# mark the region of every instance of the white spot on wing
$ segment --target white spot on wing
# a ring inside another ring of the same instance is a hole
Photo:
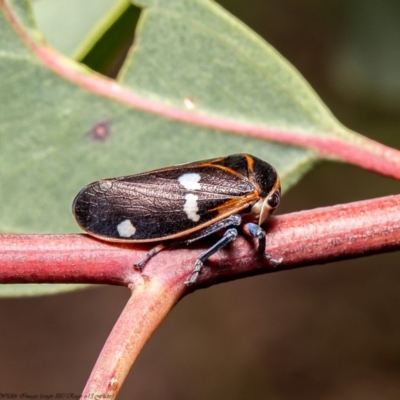
[[[136,231],[136,229],[135,227],[129,219],[127,219],[125,220],[119,224],[118,223],[117,229],[119,236],[126,238],[128,238],[134,235]]]
[[[189,219],[195,222],[199,221],[200,217],[201,216],[197,214],[199,210],[197,200],[198,200],[198,196],[190,193],[185,196],[186,201],[183,208]]]
[[[202,187],[201,186],[199,182],[201,178],[200,174],[196,173],[185,173],[178,178],[179,183],[186,189],[189,190],[198,190]]]
[[[108,191],[112,187],[112,183],[109,181],[100,181],[99,185],[100,189],[104,191]]]

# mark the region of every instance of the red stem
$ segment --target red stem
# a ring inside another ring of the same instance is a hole
[[[253,241],[241,237],[231,246],[213,256],[206,264],[197,286],[210,285],[220,281],[227,281],[245,276],[314,264],[319,264],[346,258],[358,257],[373,253],[380,253],[400,249],[400,195],[396,195],[364,201],[288,214],[273,218],[268,226],[267,251],[275,258],[284,257],[280,268],[273,268],[269,263],[258,258]],[[153,279],[161,276],[184,280],[189,274],[200,250],[198,245],[163,251],[147,264],[143,273],[134,270],[133,264],[143,258],[149,247],[103,242],[83,235],[0,235],[0,283],[101,283],[123,285],[127,286],[143,279]],[[201,249],[210,245],[210,240],[201,241]]]
[[[81,398],[92,398],[115,399],[133,363],[150,336],[182,295],[185,286],[175,280],[168,281],[156,279],[149,281],[144,279],[141,285],[136,285],[132,295],[110,334],[108,339],[100,354],[82,394]]]

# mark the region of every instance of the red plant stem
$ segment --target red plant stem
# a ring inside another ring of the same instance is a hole
[[[280,268],[274,268],[266,261],[260,260],[255,250],[253,241],[241,236],[232,246],[215,254],[206,264],[196,287],[239,278],[245,276],[314,264],[319,264],[346,258],[350,258],[400,249],[400,195],[396,195],[358,202],[292,213],[273,218],[268,226],[267,252],[275,258],[284,258]],[[135,245],[117,244],[99,241],[83,235],[0,235],[0,283],[101,283],[123,285],[127,286],[143,275],[150,279],[156,276],[179,276],[184,280],[189,275],[200,250],[194,248],[200,246],[206,248],[211,240],[201,241],[200,245],[165,250],[152,259],[146,266],[143,273],[135,270],[132,264],[143,258],[150,246],[140,247]]]
[[[92,72],[88,73],[86,69],[79,68],[79,64],[73,62],[49,47],[35,41],[20,23],[12,8],[6,0],[0,0],[0,5],[11,25],[21,39],[25,43],[44,65],[66,79],[92,92],[121,102],[137,109],[176,121],[223,131],[240,134],[283,143],[311,148],[317,151],[321,156],[338,159],[393,178],[400,179],[400,152],[389,147],[352,132],[350,137],[346,133],[344,137],[334,132],[322,132],[315,134],[287,129],[278,129],[273,127],[240,122],[235,120],[199,113],[194,110],[188,110],[171,106],[151,100],[135,93],[121,85],[116,81]]]
[[[205,268],[199,282],[203,286],[208,286],[216,283],[258,274],[283,270],[365,256],[369,254],[374,254],[400,250],[400,195],[395,195],[369,200],[327,207],[287,214],[271,219],[267,233],[267,252],[274,258],[283,258],[280,266],[275,268],[268,263],[257,258],[251,243],[243,241],[227,254],[220,254],[214,264],[216,268]]]
[[[81,234],[67,235],[0,235],[0,283],[102,283],[128,286],[131,281],[128,277],[133,273],[131,249],[126,246],[113,246]]]
[[[108,339],[100,354],[88,381],[83,391],[81,398],[91,398],[114,399],[118,393],[135,359],[153,332],[181,296],[185,287],[179,282],[172,280],[168,282],[156,279],[149,281],[144,279],[141,285],[136,285],[132,295],[110,334]]]

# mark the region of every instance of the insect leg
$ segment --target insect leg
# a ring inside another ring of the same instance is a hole
[[[237,228],[228,228],[220,240],[207,250],[205,252],[201,253],[196,262],[192,275],[185,282],[186,285],[189,286],[195,283],[197,280],[203,266],[203,264],[208,258],[221,249],[236,239],[238,235]]]
[[[242,218],[239,214],[234,214],[205,228],[201,231],[191,236],[186,239],[177,243],[182,243],[189,244],[208,236],[222,229],[235,226],[240,226],[242,222]]]
[[[259,240],[259,245],[258,250],[260,254],[270,262],[273,266],[277,266],[281,263],[283,259],[282,258],[278,259],[273,259],[270,255],[265,252],[266,246],[266,235],[264,230],[258,225],[254,223],[248,223],[243,226],[243,230],[246,234],[255,238]]]
[[[134,267],[142,271],[143,268],[146,263],[155,255],[167,247],[169,247],[167,245],[163,244],[159,244],[150,250],[142,260],[138,263],[134,264]]]
[[[233,226],[238,226],[242,223],[242,219],[240,215],[235,214],[226,218],[211,225],[199,232],[183,240],[177,241],[172,242],[164,244],[160,244],[151,249],[142,260],[138,263],[133,266],[141,271],[147,262],[154,256],[164,249],[176,246],[180,244],[189,244],[208,236],[222,229]],[[210,256],[213,254],[211,252]]]

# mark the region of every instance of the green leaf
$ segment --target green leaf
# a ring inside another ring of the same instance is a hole
[[[322,103],[311,88],[291,65],[261,38],[215,3],[207,0],[142,0],[137,3],[145,7],[141,21],[137,43],[130,63],[126,63],[122,78],[124,84],[135,92],[160,102],[179,108],[185,109],[184,99],[188,97],[195,99],[196,112],[279,129],[320,133],[330,131],[337,123],[329,111]]]
[[[128,0],[121,0],[107,17],[106,19],[102,20],[80,47],[75,54],[75,59],[87,65],[93,69],[108,76],[115,77],[125,59],[127,53],[132,44],[135,30],[140,14],[140,9],[130,4]]]
[[[1,111],[0,118],[1,157],[0,230],[8,233],[79,232],[70,211],[73,196],[86,184],[100,178],[131,174],[159,167],[240,152],[252,153],[274,165],[281,174],[284,191],[296,183],[317,160],[316,151],[231,133],[229,127],[238,124],[317,135],[342,134],[342,129],[306,82],[289,63],[252,31],[216,4],[207,0],[142,0],[139,5],[144,7],[133,47],[119,77],[121,88],[46,47],[34,23],[29,3],[15,0],[0,0],[0,73],[2,77],[0,92]],[[213,123],[216,117],[223,122],[220,128]]]
[[[85,42],[92,41],[92,45],[95,40],[93,36],[99,35],[101,31],[106,29],[106,26],[113,22],[114,11],[113,7],[120,8],[127,4],[128,0],[119,1],[116,5],[116,0],[86,0],[83,2],[80,0],[71,0],[58,2],[53,0],[35,0],[33,3],[33,9],[38,25],[49,43],[65,55],[73,57],[82,46],[82,40],[86,38]]]
[[[130,174],[167,165],[238,152],[254,153],[276,165],[283,177],[284,187],[298,178],[314,159],[311,151],[225,133],[193,124],[175,121],[160,114],[143,111],[96,93],[93,87],[85,88],[65,78],[62,68],[73,70],[75,66],[55,53],[46,55],[50,62],[59,61],[62,65],[56,70],[50,69],[38,55],[28,49],[2,13],[0,41],[2,50],[0,70],[4,79],[1,87],[2,118],[0,133],[3,145],[1,149],[2,190],[0,195],[1,209],[1,231],[6,232],[51,232],[55,233],[79,231],[69,211],[74,196],[83,185],[99,178]],[[291,101],[290,91],[300,87],[286,88],[283,80],[291,73],[294,86],[303,86],[302,103],[309,105],[313,92],[280,56],[246,28],[211,2],[166,1],[163,10],[156,7],[146,9],[137,40],[139,45],[126,63],[123,85],[144,98],[184,109],[184,101],[188,96],[196,99],[196,112],[218,114],[242,120],[273,123],[282,127],[290,123],[294,128],[298,117],[300,125],[312,127],[312,119],[308,114],[301,115],[296,98]],[[243,51],[233,51],[230,59],[223,62],[215,56],[227,46],[221,34],[209,35],[213,26],[231,30],[225,32]],[[19,7],[16,24],[39,37],[35,27],[27,24],[31,19],[30,10]],[[254,77],[254,71],[262,71],[261,58],[266,65],[275,64],[275,74],[285,74],[281,78],[267,74]],[[188,22],[194,19],[204,20],[204,28],[194,30],[187,24],[182,26],[184,11]],[[93,132],[97,127],[109,129],[109,134],[105,140],[97,139]],[[170,5],[181,6],[180,12],[169,9]],[[270,76],[269,82],[265,87],[262,80]],[[250,49],[246,46],[253,42],[257,48]],[[207,30],[206,39],[198,35]],[[167,48],[165,38],[174,45]],[[161,29],[155,39],[153,30]],[[271,91],[278,92],[284,92],[271,97]],[[78,70],[79,75],[92,73]],[[177,63],[177,57],[181,58],[181,67]],[[317,103],[315,109],[323,108]],[[249,68],[256,62],[254,69]]]

